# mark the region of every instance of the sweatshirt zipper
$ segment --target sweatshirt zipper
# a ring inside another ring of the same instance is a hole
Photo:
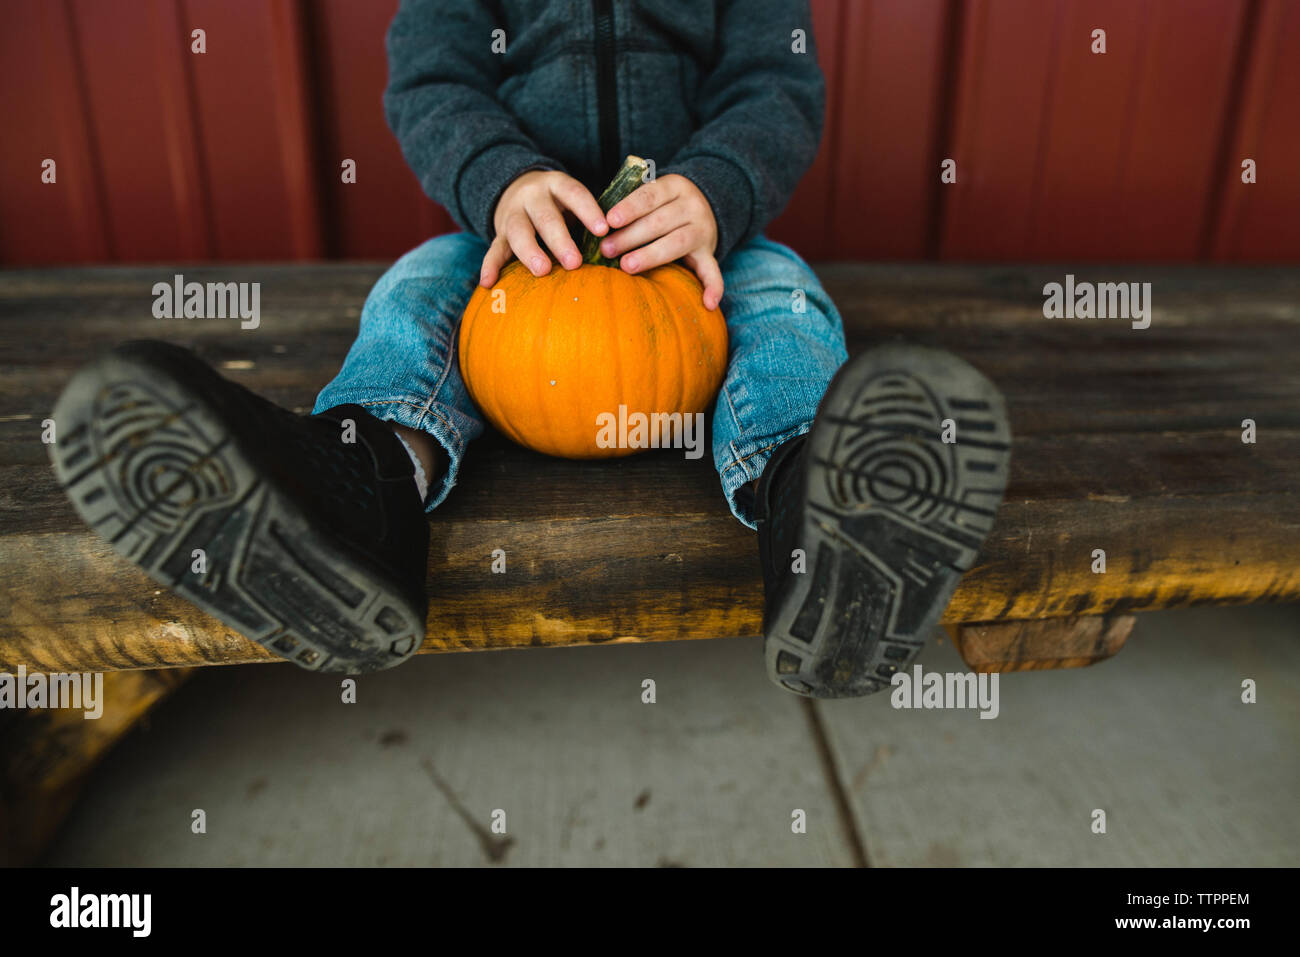
[[[612,0],[593,0],[597,70],[597,97],[601,154],[602,176],[611,176],[619,164],[618,139],[618,109],[615,64],[615,36]]]

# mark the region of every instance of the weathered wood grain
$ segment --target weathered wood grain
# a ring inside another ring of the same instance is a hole
[[[966,664],[977,672],[992,673],[1082,667],[1096,663],[1117,654],[1125,644],[1137,620],[1135,615],[1110,615],[950,625],[946,629]]]
[[[1043,282],[1063,280],[1064,268],[830,265],[819,270],[844,317],[852,351],[895,336],[950,348],[981,367],[1007,394],[1015,439],[1010,487],[993,535],[953,599],[945,620],[967,622],[1094,615],[1190,604],[1296,600],[1300,594],[1300,276],[1297,270],[1089,269],[1079,280],[1150,281],[1155,309],[1150,329],[1134,330],[1123,320],[1047,320],[1041,314]],[[361,305],[381,266],[351,265],[26,271],[0,275],[0,668],[141,668],[270,660],[268,654],[161,589],[82,526],[54,482],[38,432],[59,390],[76,366],[124,339],[154,336],[191,346],[226,374],[288,407],[306,410],[337,369],[354,335]],[[599,464],[548,460],[491,436],[471,447],[457,489],[431,519],[429,651],[755,634],[761,626],[761,591],[753,533],[730,518],[711,464],[665,451]],[[262,327],[244,331],[236,321],[153,319],[150,286],[178,271],[191,280],[261,281]],[[507,551],[507,574],[491,575],[491,551]],[[1241,443],[1241,420],[1257,421],[1258,443]],[[1096,547],[1107,551],[1107,573],[1091,572]]]

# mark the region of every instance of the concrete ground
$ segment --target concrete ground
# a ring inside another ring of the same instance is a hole
[[[757,639],[422,656],[395,671],[358,679],[356,704],[342,704],[339,678],[310,675],[287,665],[209,668],[189,681],[99,767],[47,861],[59,865],[849,865],[1300,865],[1300,606],[1167,611],[1142,616],[1120,655],[1093,668],[1003,676],[998,718],[982,721],[974,710],[894,710],[888,697],[809,704],[768,684]],[[924,670],[964,671],[952,645],[937,635],[920,658]],[[1256,682],[1257,703],[1240,700],[1245,679]],[[206,834],[190,830],[195,808],[206,814]],[[642,703],[645,678],[655,681],[655,704]],[[1097,809],[1105,811],[1105,833],[1093,833]]]

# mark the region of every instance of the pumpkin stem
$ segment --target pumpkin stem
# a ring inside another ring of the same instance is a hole
[[[614,206],[642,184],[649,164],[643,158],[633,155],[628,155],[610,183],[598,199],[602,212],[607,212]],[[617,267],[619,260],[606,258],[600,252],[601,237],[597,237],[584,228],[580,243],[584,263]]]

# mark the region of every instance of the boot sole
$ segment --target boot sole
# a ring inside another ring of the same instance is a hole
[[[424,612],[304,511],[270,476],[221,409],[195,386],[212,380],[214,373],[185,351],[159,344],[136,344],[133,351],[111,352],[76,373],[53,410],[57,441],[48,448],[57,478],[79,515],[120,554],[142,568],[151,578],[275,654],[312,671],[359,673],[395,666],[414,653],[424,638]]]
[[[829,386],[807,441],[803,463],[806,494],[800,544],[806,555],[806,572],[787,576],[765,623],[765,654],[770,678],[796,694],[824,698],[860,696],[888,688],[894,673],[910,665],[944,611],[963,573],[974,564],[1004,494],[1010,465],[1010,431],[1004,400],[994,385],[973,367],[948,353],[910,345],[883,345],[844,365]],[[944,419],[956,423],[955,443],[942,442]]]

